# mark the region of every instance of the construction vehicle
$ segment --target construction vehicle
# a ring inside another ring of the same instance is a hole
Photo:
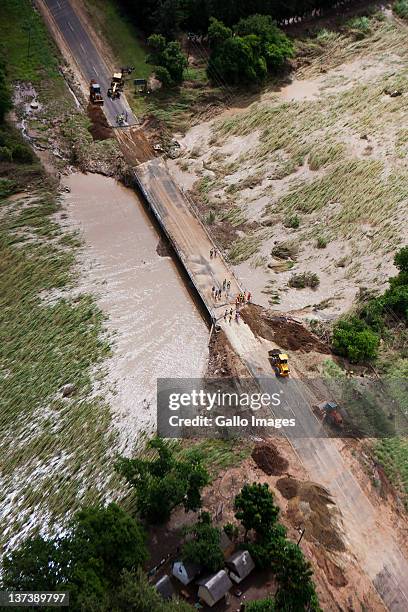
[[[107,94],[111,99],[118,99],[123,91],[125,82],[125,76],[131,74],[135,68],[131,67],[122,67],[120,72],[114,73]]]
[[[313,406],[313,411],[318,418],[324,423],[326,423],[338,429],[343,429],[343,418],[340,412],[338,405],[334,402],[325,401],[317,405]]]
[[[99,106],[103,106],[104,102],[101,92],[101,90],[100,85],[93,80],[91,80],[90,85],[90,92],[89,99],[91,104],[94,104]]]
[[[122,72],[118,72],[113,74],[110,86],[107,93],[108,97],[114,100],[115,99],[119,99],[124,87],[124,81]]]
[[[275,370],[278,376],[283,377],[288,377],[290,371],[288,363],[288,355],[282,352],[278,349],[273,349],[268,352],[269,358],[272,366]]]

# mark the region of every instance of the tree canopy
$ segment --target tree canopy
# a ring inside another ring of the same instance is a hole
[[[162,523],[168,520],[173,509],[177,506],[182,504],[186,511],[199,509],[201,505],[201,489],[209,482],[209,476],[202,464],[201,455],[195,450],[190,451],[181,459],[177,459],[169,444],[160,438],[155,438],[148,442],[148,447],[158,452],[155,459],[133,459],[121,458],[117,463],[116,469],[123,475],[134,490],[137,507],[140,516],[150,523]]]
[[[109,609],[109,590],[117,585],[123,570],[133,571],[147,560],[147,552],[144,532],[140,524],[115,504],[111,504],[106,507],[87,507],[76,514],[69,527],[66,535],[48,539],[38,536],[27,539],[18,549],[3,557],[2,589],[53,591],[63,589],[70,592],[70,604],[73,609],[94,610],[104,606]]]
[[[0,61],[0,123],[3,122],[5,114],[10,110],[12,106],[11,99],[11,93],[6,78],[5,65],[3,61]]]
[[[207,512],[203,512],[196,524],[186,530],[187,534],[194,536],[186,542],[182,548],[182,557],[184,561],[188,561],[196,563],[209,572],[216,572],[222,568],[224,564],[224,558],[222,549],[220,545],[221,534],[220,530],[212,526],[210,516]]]
[[[273,495],[266,483],[254,483],[250,485],[246,483],[235,499],[235,517],[240,520],[247,532],[252,529],[258,534],[265,534],[276,522],[279,515],[279,508],[274,504]]]
[[[291,41],[276,25],[270,16],[255,14],[250,17],[243,19],[235,26],[233,35],[232,30],[216,19],[211,18],[208,34],[211,51],[207,72],[210,79],[236,85],[243,83],[256,83],[264,80],[268,72],[275,72],[283,66],[288,58],[293,57],[293,46]]]
[[[180,44],[174,41],[168,43],[162,34],[152,34],[148,40],[148,47],[150,52],[146,59],[147,62],[154,65],[157,78],[161,81],[164,86],[170,86],[181,83],[183,79],[184,70],[187,65],[187,60],[181,49]]]

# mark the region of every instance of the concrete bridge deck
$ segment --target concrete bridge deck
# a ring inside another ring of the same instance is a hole
[[[236,295],[243,290],[222,256],[217,250],[216,258],[210,258],[210,250],[215,248],[211,238],[193,210],[191,202],[172,179],[163,160],[155,158],[134,168],[135,177],[138,185],[159,223],[170,241],[182,263],[190,279],[201,298],[212,319],[220,319],[223,315],[226,308],[235,305]],[[212,295],[212,286],[221,289],[224,278],[231,283],[229,294],[223,292],[220,300],[215,301]]]

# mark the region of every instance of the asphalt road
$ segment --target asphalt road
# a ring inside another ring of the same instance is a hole
[[[311,409],[313,396],[305,399],[305,411],[298,415],[302,435],[289,437],[291,444],[313,480],[327,486],[343,516],[346,537],[360,565],[371,579],[388,610],[395,612],[406,612],[408,608],[408,562],[400,550],[393,531],[381,523],[381,514],[371,503],[345,463],[334,440],[328,438],[316,437],[316,420]],[[261,386],[268,390],[271,378],[271,367],[267,357],[268,349],[275,348],[272,343],[260,340],[244,322],[224,322],[222,315],[226,305],[213,302],[210,286],[222,284],[223,278],[231,278],[231,298],[240,288],[222,259],[210,260],[209,253],[212,244],[202,225],[198,221],[186,198],[171,178],[164,164],[158,160],[152,160],[135,168],[135,173],[157,216],[167,231],[194,283],[210,311],[217,316],[237,354],[241,357],[254,377],[258,378]],[[110,73],[68,0],[43,0],[50,11],[73,56],[87,79],[97,78],[105,92],[110,81]],[[104,108],[108,118],[113,124],[118,113],[126,111],[126,99],[114,102],[107,100]],[[129,116],[130,121],[135,120],[133,116]]]
[[[117,126],[117,116],[123,113],[127,118],[128,125],[136,125],[137,121],[130,108],[124,96],[117,100],[113,101],[106,95],[112,76],[109,69],[93,43],[85,27],[68,0],[43,0],[43,3],[47,8],[61,34],[73,57],[76,61],[86,81],[93,79],[101,85],[101,89],[104,99],[104,111],[110,125]]]

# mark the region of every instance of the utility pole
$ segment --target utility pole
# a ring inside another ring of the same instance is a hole
[[[305,527],[301,528],[300,525],[297,529],[298,533],[300,533],[300,536],[297,542],[297,545],[298,547],[304,535],[306,529]]]

